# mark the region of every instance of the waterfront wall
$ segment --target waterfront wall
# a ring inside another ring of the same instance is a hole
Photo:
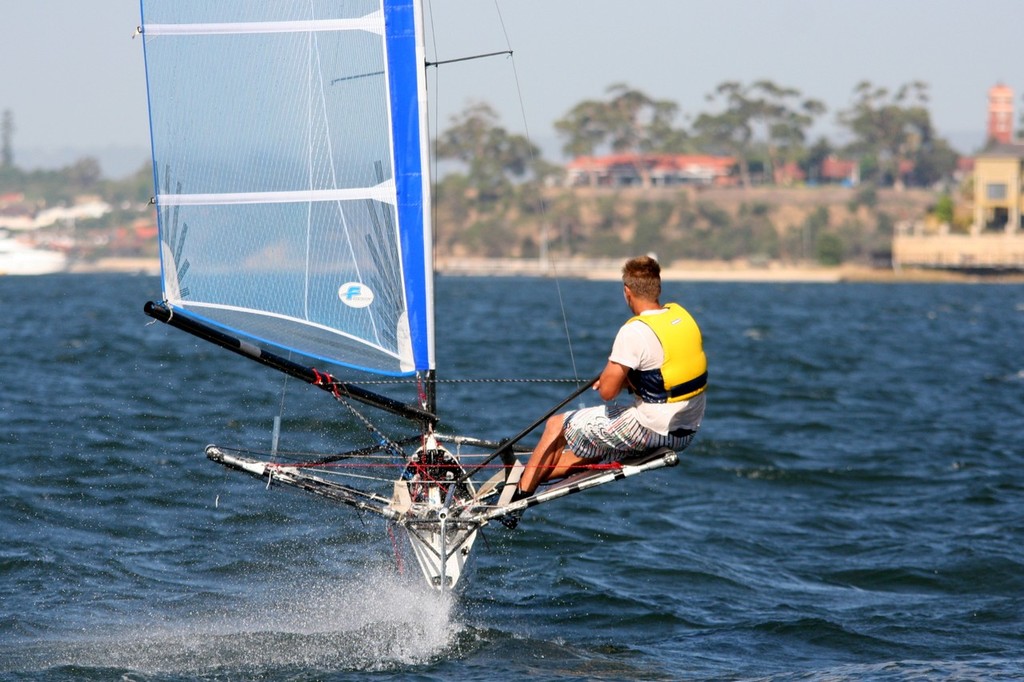
[[[893,242],[893,263],[895,268],[910,267],[992,270],[1024,270],[1024,235],[1002,233],[998,234],[967,235],[959,234],[935,235],[895,235]]]

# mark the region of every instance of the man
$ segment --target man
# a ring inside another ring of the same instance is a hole
[[[679,451],[686,448],[699,428],[704,415],[707,366],[700,330],[688,312],[677,304],[660,305],[661,285],[660,266],[652,257],[644,256],[628,260],[622,270],[625,300],[633,315],[618,331],[606,366],[594,386],[604,401],[611,401],[625,388],[636,397],[630,406],[606,404],[555,415],[547,421],[544,432],[527,463],[512,499],[520,499],[532,494],[541,483],[564,477],[587,465],[666,447]],[[510,528],[517,526],[519,515],[511,514],[501,518],[503,523]]]

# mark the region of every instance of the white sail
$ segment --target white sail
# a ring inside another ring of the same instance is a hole
[[[433,368],[433,295],[421,11],[412,0],[309,1],[143,0],[143,24],[164,293],[167,305],[213,326],[312,357],[385,374],[404,374]]]

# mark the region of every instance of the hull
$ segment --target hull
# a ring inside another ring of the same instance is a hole
[[[400,479],[395,483],[393,499],[388,507],[397,514],[397,524],[405,530],[413,554],[428,585],[441,591],[454,589],[464,575],[478,531],[484,522],[465,519],[453,512],[472,503],[476,492],[469,478],[463,480],[465,472],[458,459],[445,449],[432,442],[428,447],[418,450],[410,459]]]
[[[428,586],[440,592],[458,589],[466,575],[479,530],[495,518],[643,473],[678,464],[678,454],[666,448],[580,473],[544,487],[532,496],[512,502],[501,500],[488,502],[502,485],[514,485],[523,466],[518,462],[477,489],[457,457],[428,437],[427,444],[409,457],[390,498],[326,479],[307,465],[278,464],[249,457],[212,445],[207,448],[208,458],[229,468],[245,472],[267,481],[267,485],[279,484],[301,489],[349,506],[379,514],[400,530]]]
[[[67,266],[67,258],[63,253],[41,249],[37,249],[20,243],[12,239],[0,239],[0,275],[38,275],[58,273],[64,271]]]
[[[457,458],[443,448],[433,444],[410,456],[399,480],[394,482],[393,495],[389,498],[330,480],[307,467],[279,464],[250,457],[213,445],[206,447],[207,458],[226,467],[249,474],[266,481],[268,486],[281,485],[304,490],[360,510],[377,513],[402,531],[426,583],[435,590],[444,591],[455,589],[465,574],[478,531],[487,521],[460,512],[473,504],[475,490],[470,480],[461,480],[465,472]]]

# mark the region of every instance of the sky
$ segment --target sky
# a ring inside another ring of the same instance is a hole
[[[704,97],[727,79],[747,83],[766,78],[824,102],[829,110],[815,131],[839,142],[835,113],[852,105],[854,86],[865,80],[892,90],[917,79],[930,85],[932,123],[962,153],[972,153],[983,143],[988,89],[999,82],[1014,88],[1017,117],[1024,106],[1024,42],[1018,34],[1024,19],[1024,4],[1019,0],[635,0],[428,0],[428,54],[444,60],[512,48],[513,55],[440,66],[431,81],[432,116],[442,128],[471,102],[487,102],[499,112],[504,128],[529,135],[551,161],[561,160],[553,123],[583,99],[603,99],[610,84],[623,83],[652,97],[677,102],[684,117],[713,109]],[[13,112],[15,163],[24,168],[58,167],[86,155],[97,156],[106,175],[117,178],[138,169],[148,158],[148,122],[142,40],[131,37],[139,21],[139,0],[0,0],[0,109]]]

